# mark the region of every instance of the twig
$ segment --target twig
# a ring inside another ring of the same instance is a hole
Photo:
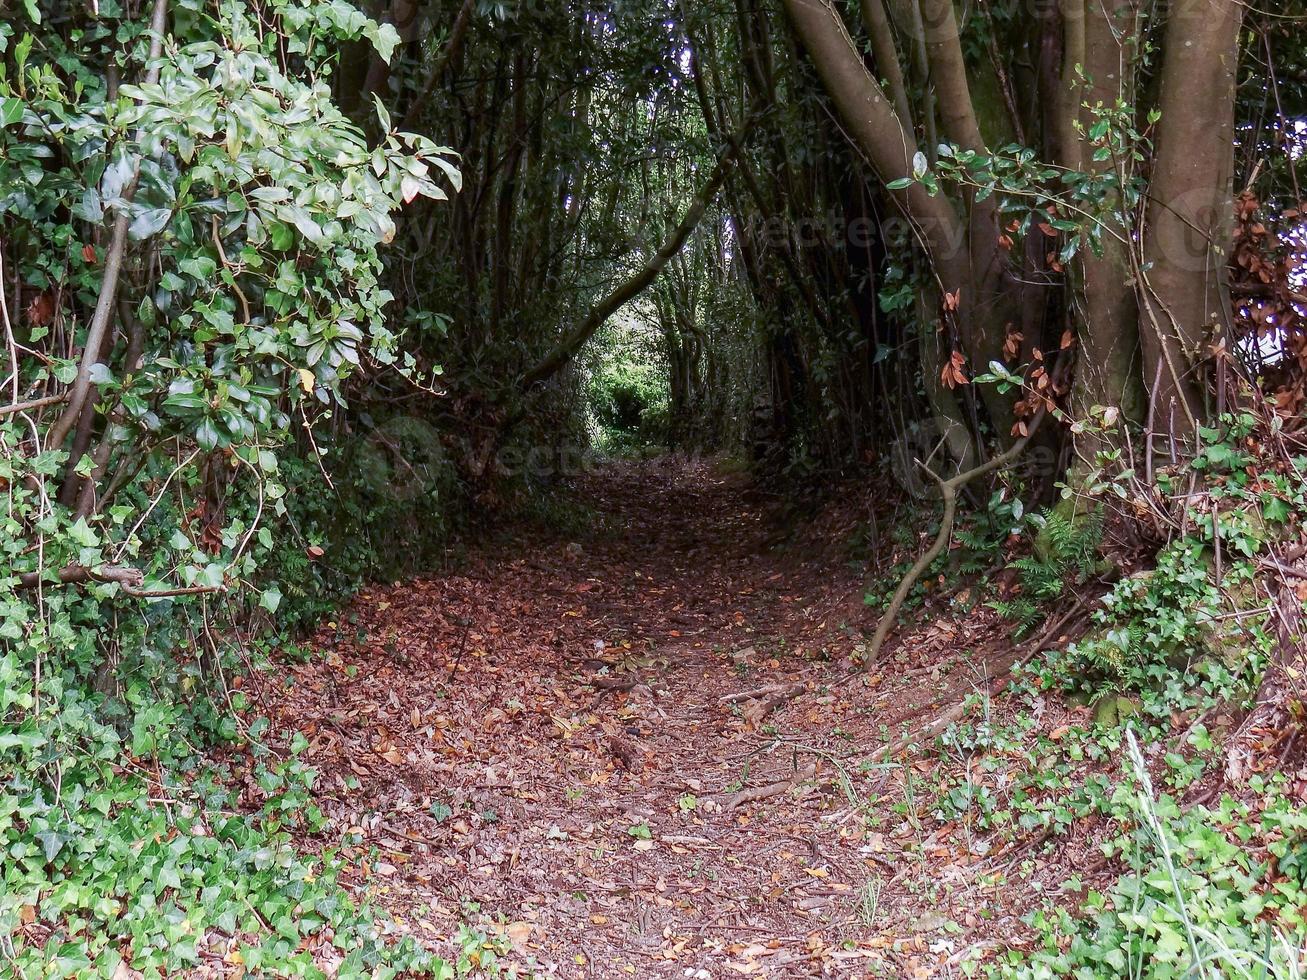
[[[724,811],[729,812],[748,802],[754,802],[783,794],[800,782],[814,778],[818,767],[814,764],[796,771],[787,779],[757,787],[745,788],[718,798],[718,802]]]
[[[61,403],[67,401],[69,396],[68,391],[60,394],[43,397],[21,402],[0,406],[0,416],[4,416]]]
[[[218,593],[227,592],[227,585],[218,585],[214,586],[195,586],[150,590],[141,589],[124,585],[123,590],[126,594],[135,598],[158,598]]]
[[[461,662],[466,646],[472,622],[472,618],[468,616],[464,618],[463,629],[458,650],[450,671],[450,673],[446,683],[452,683],[455,678],[457,670]]]

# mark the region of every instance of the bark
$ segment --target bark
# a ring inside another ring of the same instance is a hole
[[[895,44],[892,29],[883,0],[861,0],[860,5],[863,23],[868,32],[876,67],[887,83],[892,96],[895,110],[906,131],[913,131],[912,114],[903,72]]]
[[[1152,395],[1158,433],[1174,433],[1183,442],[1203,419],[1200,367],[1210,344],[1230,320],[1230,303],[1225,266],[1231,235],[1234,106],[1239,34],[1245,5],[1229,0],[1173,0],[1166,25],[1155,157],[1145,225],[1144,320],[1141,328],[1146,376],[1160,379]]]
[[[838,13],[828,0],[785,0],[786,9],[831,99],[855,144],[885,183],[912,176],[915,141],[859,55]],[[943,289],[951,293],[963,287],[969,281],[965,228],[957,211],[942,197],[933,196],[915,181],[906,188],[890,193],[917,225],[931,255]]]
[[[1138,328],[1138,305],[1133,283],[1130,231],[1133,221],[1120,213],[1121,199],[1117,194],[1108,203],[1116,210],[1101,227],[1101,255],[1095,255],[1085,232],[1070,276],[1074,321],[1080,343],[1072,405],[1073,418],[1085,419],[1094,405],[1117,407],[1128,420],[1143,421],[1144,411]],[[1106,174],[1120,166],[1120,176],[1127,176],[1128,161],[1094,160],[1092,150],[1080,135],[1093,125],[1093,115],[1084,105],[1112,107],[1119,101],[1134,104],[1139,33],[1137,0],[1123,0],[1108,7],[1097,0],[1064,0],[1064,16],[1069,44],[1061,84],[1066,94],[1063,104],[1071,115],[1058,127],[1065,140],[1066,167]],[[1089,464],[1098,443],[1091,439],[1079,449]],[[1084,81],[1075,69],[1083,67]]]
[[[980,153],[985,149],[972,97],[952,0],[919,0],[927,59],[938,96],[940,115],[947,137],[960,146]]]
[[[998,247],[998,229],[993,198],[972,210],[965,219],[943,196],[933,196],[917,181],[891,194],[918,228],[942,291],[954,298],[958,334],[973,366],[983,368],[1001,354],[1007,323],[1016,315],[1014,297],[1007,281],[1005,262]],[[915,144],[882,89],[866,68],[831,0],[785,0],[786,10],[850,136],[885,183],[912,176]],[[953,39],[937,36],[927,27],[926,45],[942,63],[950,98],[969,99],[962,64],[955,24]],[[987,386],[979,392],[999,440],[1009,442],[1013,419],[1011,400]],[[952,136],[965,145],[981,142],[972,106],[949,108]],[[945,32],[952,19],[934,5],[942,0],[923,0],[937,23],[943,22]]]

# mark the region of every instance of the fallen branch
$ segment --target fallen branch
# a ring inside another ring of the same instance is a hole
[[[135,598],[155,598],[174,597],[203,594],[224,593],[228,590],[226,585],[210,586],[194,586],[147,590],[125,585],[123,589],[124,593]]]
[[[979,689],[988,699],[996,696],[1010,683],[1011,675],[1044,648],[1045,644],[1067,624],[1082,609],[1084,602],[1078,598],[1074,604],[1039,636],[1022,647],[1004,664],[999,669],[987,685]],[[869,756],[869,761],[874,763],[901,751],[909,745],[921,738],[932,739],[965,714],[967,699],[963,699],[932,719],[911,735],[883,746]]]
[[[956,513],[958,491],[975,479],[1001,468],[1018,459],[1043,420],[1045,413],[1042,409],[1031,423],[1026,434],[1004,452],[975,467],[946,480],[918,461],[919,465],[934,479],[939,487],[944,506],[940,529],[932,545],[921,555],[901,581],[879,623],[862,664],[862,671],[867,671],[878,662],[880,651],[910,591],[944,549],[951,534]]]
[[[1307,579],[1307,568],[1291,566],[1279,561],[1269,558],[1263,558],[1258,561],[1259,566],[1269,571],[1274,571],[1286,576]]]
[[[56,577],[58,584],[79,584],[89,582],[118,583],[127,588],[138,588],[144,583],[144,574],[138,569],[109,565],[94,567],[79,565],[70,565],[58,570]],[[18,588],[25,589],[35,588],[43,582],[51,582],[43,571],[29,571],[19,575]]]
[[[721,796],[716,800],[725,812],[730,812],[745,803],[755,802],[783,794],[799,783],[814,778],[817,773],[817,766],[813,764],[795,772],[787,779],[757,787],[745,788],[735,792]]]
[[[599,690],[617,693],[629,691],[642,682],[638,673],[617,677],[596,676],[587,681],[591,686]]]
[[[804,687],[802,681],[791,684],[773,683],[758,688],[732,693],[718,699],[720,704],[736,704],[744,701],[764,698],[780,694],[785,694],[791,697],[801,693]]]

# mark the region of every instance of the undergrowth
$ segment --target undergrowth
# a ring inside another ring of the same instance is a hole
[[[1197,977],[1283,978],[1303,976],[1307,941],[1307,822],[1300,783],[1273,764],[1241,786],[1223,789],[1225,741],[1277,651],[1271,597],[1260,573],[1271,547],[1302,535],[1305,460],[1275,458],[1257,447],[1250,417],[1228,417],[1222,430],[1203,430],[1204,447],[1190,467],[1160,475],[1164,494],[1185,492],[1186,505],[1149,567],[1116,576],[1100,555],[1101,509],[1092,507],[1071,523],[1055,509],[1030,525],[1030,552],[1013,564],[1019,574],[1017,596],[990,603],[1025,633],[1058,607],[1092,609],[1079,640],[1043,651],[1017,674],[1002,709],[978,694],[966,719],[947,728],[937,743],[946,761],[932,787],[930,811],[941,825],[954,823],[1001,853],[1029,854],[1015,873],[1031,874],[1035,851],[1073,833],[1113,873],[1106,886],[1088,887],[1077,873],[1062,885],[1078,902],[1052,897],[1025,917],[1034,941],[990,959],[973,955],[966,973],[1022,978]],[[1067,723],[1052,727],[1042,719],[1052,697],[1064,702]],[[1134,483],[1129,472],[1098,487],[1127,498]]]

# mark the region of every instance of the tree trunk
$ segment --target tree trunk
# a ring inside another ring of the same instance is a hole
[[[1146,218],[1142,299],[1145,316],[1141,328],[1146,378],[1159,378],[1152,396],[1157,432],[1184,442],[1203,419],[1201,366],[1215,337],[1221,334],[1232,318],[1225,265],[1231,237],[1234,106],[1239,34],[1244,6],[1233,0],[1172,0],[1166,27],[1155,157]]]
[[[1145,411],[1138,329],[1138,307],[1131,256],[1133,220],[1119,211],[1124,206],[1118,194],[1108,202],[1115,211],[1100,228],[1101,256],[1092,251],[1087,232],[1082,234],[1076,261],[1069,270],[1073,319],[1080,344],[1071,408],[1074,419],[1085,420],[1094,406],[1116,407],[1126,419],[1143,422]],[[1128,175],[1129,160],[1094,160],[1094,149],[1086,135],[1095,121],[1087,105],[1109,110],[1120,102],[1134,105],[1140,36],[1138,0],[1123,0],[1107,7],[1096,0],[1065,0],[1063,14],[1068,43],[1063,63],[1059,107],[1069,115],[1058,123],[1061,163],[1068,168],[1106,174],[1119,166],[1122,179]],[[1084,463],[1091,464],[1100,442],[1093,438],[1077,442]]]

